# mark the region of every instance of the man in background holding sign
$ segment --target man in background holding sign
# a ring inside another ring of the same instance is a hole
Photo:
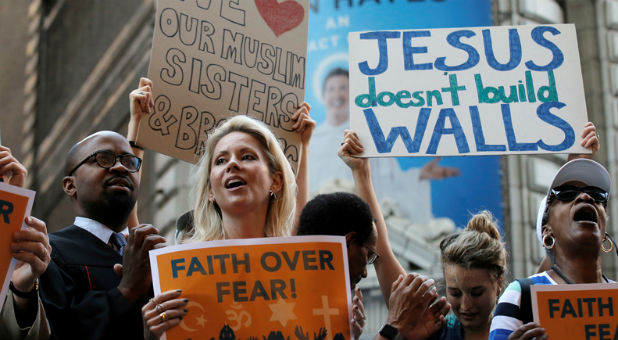
[[[51,250],[47,235],[47,231],[45,223],[33,217],[26,217],[25,223],[28,227],[9,236],[13,239],[10,243],[10,249],[2,249],[18,261],[12,273],[8,296],[0,301],[3,305],[0,314],[0,339],[45,339],[49,337],[50,331],[43,306],[39,298],[38,289],[38,278],[46,269],[49,263]],[[25,167],[12,155],[10,149],[0,145],[0,178],[4,183],[23,188],[27,174]],[[11,202],[0,200],[0,234],[8,229],[8,224],[17,214]],[[1,256],[3,262],[5,256]]]

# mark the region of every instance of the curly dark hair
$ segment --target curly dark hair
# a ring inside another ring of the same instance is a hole
[[[373,217],[368,204],[359,197],[351,193],[339,192],[334,193],[318,195],[307,203],[302,212],[300,217],[298,229],[298,235],[334,235],[343,236],[350,232],[356,232],[355,244],[363,245],[370,237],[373,230]]]

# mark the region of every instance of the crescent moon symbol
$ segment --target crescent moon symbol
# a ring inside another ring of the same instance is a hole
[[[194,301],[189,301],[186,308],[188,309],[191,307],[196,307],[200,309],[203,313],[205,311],[202,305]],[[179,325],[182,329],[189,332],[193,332],[197,330],[192,328],[191,328],[185,324],[186,318],[183,318]]]

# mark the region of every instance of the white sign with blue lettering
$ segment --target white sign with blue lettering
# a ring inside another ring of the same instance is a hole
[[[575,28],[571,23],[562,25],[518,26],[355,32],[349,33],[350,107],[350,127],[357,132],[365,148],[364,157],[398,156],[530,154],[535,153],[591,153],[580,145],[584,124],[588,122]]]

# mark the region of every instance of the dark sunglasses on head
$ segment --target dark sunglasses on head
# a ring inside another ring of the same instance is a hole
[[[591,197],[597,203],[607,204],[609,193],[597,187],[592,186],[580,187],[573,186],[567,185],[552,188],[551,192],[558,200],[568,202],[572,201],[576,199],[580,193],[585,193]]]
[[[128,172],[137,172],[141,165],[142,160],[136,156],[131,154],[123,154],[117,155],[111,151],[107,150],[100,150],[91,154],[71,170],[68,176],[71,176],[79,167],[87,162],[94,157],[95,161],[99,167],[106,169],[113,167],[116,163],[119,160],[122,165],[126,168]]]

